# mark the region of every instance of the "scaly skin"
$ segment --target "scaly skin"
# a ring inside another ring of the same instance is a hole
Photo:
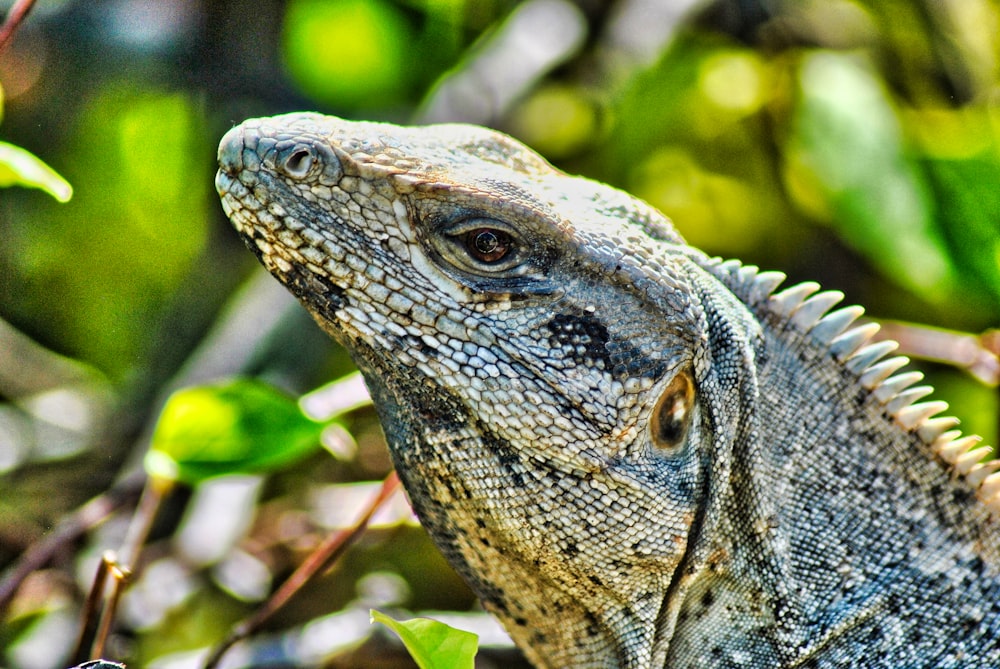
[[[217,184],[227,215],[267,269],[301,299],[320,325],[349,350],[372,391],[397,469],[422,521],[441,550],[538,667],[1000,667],[1000,548],[1000,476],[970,439],[960,439],[941,403],[916,404],[915,375],[891,375],[903,360],[878,361],[889,347],[867,344],[871,328],[848,328],[860,309],[826,310],[841,297],[806,284],[774,294],[782,276],[711,258],[686,245],[663,215],[621,191],[560,172],[510,138],[473,126],[411,128],[296,114],[245,122],[223,138]]]

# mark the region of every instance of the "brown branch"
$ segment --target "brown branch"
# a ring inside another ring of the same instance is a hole
[[[124,541],[119,553],[104,552],[82,612],[82,623],[73,660],[74,664],[101,657],[109,634],[123,589],[133,577],[138,568],[139,555],[166,494],[173,486],[173,482],[152,477],[147,479]],[[113,579],[110,594],[105,598],[107,580],[109,576]]]
[[[253,615],[236,626],[225,640],[216,646],[204,665],[204,669],[215,669],[221,661],[226,652],[235,644],[251,635],[263,625],[267,619],[283,606],[309,581],[328,564],[338,558],[363,532],[373,514],[399,488],[399,480],[395,472],[391,472],[384,480],[378,494],[370,501],[363,514],[352,527],[340,530],[332,534],[317,547],[267,601]]]
[[[878,320],[881,329],[876,338],[894,340],[900,345],[898,353],[950,365],[965,370],[987,385],[996,386],[1000,383],[1000,331],[994,330],[978,335],[903,322]]]
[[[92,659],[101,658],[104,654],[105,646],[112,627],[120,598],[124,591],[124,587],[130,580],[132,575],[130,571],[118,564],[113,562],[110,568],[110,574],[113,578],[112,589],[101,614],[90,655]]]
[[[89,592],[82,609],[81,614],[82,621],[75,649],[71,660],[75,665],[81,664],[91,658],[88,649],[96,635],[99,616],[107,581],[114,559],[112,553],[106,552],[101,557]]]
[[[61,521],[55,530],[28,548],[14,568],[0,582],[0,615],[6,609],[20,586],[27,577],[50,562],[54,555],[81,535],[98,525],[118,509],[135,503],[143,487],[145,476],[138,475],[124,480],[109,491],[89,501],[70,516]]]
[[[36,0],[17,0],[12,7],[0,29],[0,54],[4,51],[9,44],[15,32],[31,10]]]

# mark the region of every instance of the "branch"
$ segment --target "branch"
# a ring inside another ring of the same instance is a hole
[[[385,478],[378,494],[370,501],[363,514],[352,527],[340,530],[332,534],[318,547],[314,550],[296,570],[278,589],[263,606],[256,611],[253,615],[236,626],[227,638],[214,649],[205,664],[203,669],[216,669],[226,652],[235,644],[251,635],[265,623],[267,619],[283,606],[311,579],[328,564],[337,558],[361,535],[375,511],[396,492],[400,483],[394,470]]]
[[[0,54],[4,51],[9,44],[15,32],[26,17],[35,3],[35,0],[17,0],[8,14],[4,23],[0,28]]]
[[[875,338],[895,340],[900,345],[898,353],[932,361],[944,363],[965,370],[987,385],[996,387],[1000,382],[1000,330],[989,330],[979,335],[895,321],[878,320],[881,329]]]
[[[16,566],[0,582],[0,615],[6,609],[19,587],[29,575],[45,566],[55,554],[83,534],[99,524],[118,509],[135,503],[143,487],[144,474],[126,479],[106,493],[92,499],[59,524],[55,530],[27,549]]]

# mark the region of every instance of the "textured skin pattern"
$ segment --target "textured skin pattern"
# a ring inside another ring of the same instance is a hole
[[[959,437],[941,402],[913,403],[927,391],[910,387],[919,375],[894,372],[906,361],[882,358],[892,346],[868,343],[871,327],[850,327],[860,308],[827,311],[841,296],[807,283],[775,293],[781,275],[710,258],[685,244],[664,216],[621,191],[558,171],[508,137],[468,125],[409,128],[295,114],[245,122],[223,138],[217,184],[227,215],[266,268],[300,298],[322,326],[351,352],[372,391],[399,474],[423,523],[448,559],[538,667],[1000,667],[1000,476],[973,439]]]

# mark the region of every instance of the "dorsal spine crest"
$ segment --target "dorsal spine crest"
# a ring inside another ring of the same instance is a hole
[[[750,308],[773,323],[809,336],[801,339],[828,350],[832,364],[840,364],[851,373],[898,428],[915,436],[957,476],[961,476],[995,517],[1000,519],[1000,460],[985,460],[994,452],[990,446],[978,446],[982,438],[975,435],[963,436],[960,431],[952,429],[959,423],[954,417],[940,415],[949,408],[946,402],[938,400],[916,402],[934,391],[930,386],[911,387],[923,378],[922,372],[902,370],[910,361],[904,356],[885,357],[899,346],[892,340],[871,341],[879,329],[878,323],[853,324],[864,313],[861,307],[854,305],[828,311],[844,298],[839,291],[820,291],[819,284],[809,281],[778,290],[786,276],[779,272],[761,272],[753,265],[741,265],[738,261],[713,259],[714,269]]]

